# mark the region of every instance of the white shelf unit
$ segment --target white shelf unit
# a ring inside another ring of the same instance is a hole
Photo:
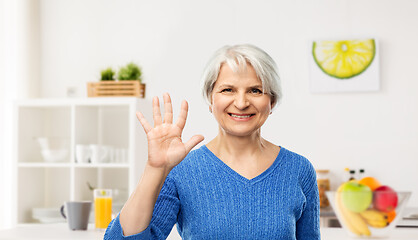
[[[34,99],[19,101],[15,103],[16,134],[14,151],[16,183],[15,192],[16,197],[14,223],[19,224],[37,222],[31,217],[32,208],[59,208],[65,201],[74,200],[93,200],[93,195],[87,183],[96,188],[119,189],[119,195],[114,197],[114,204],[122,204],[134,189],[142,172],[147,159],[147,144],[146,135],[136,117],[136,112],[140,111],[147,117],[151,116],[151,104],[148,100],[130,97],[121,98],[52,99]],[[127,163],[78,163],[75,158],[75,148],[76,144],[97,144],[127,149]],[[45,162],[42,157],[39,144],[35,141],[37,137],[61,137],[70,139],[68,159],[61,162]]]

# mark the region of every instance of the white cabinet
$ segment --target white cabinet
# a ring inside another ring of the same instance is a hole
[[[120,205],[124,203],[138,182],[147,158],[147,144],[146,135],[136,117],[136,112],[141,111],[150,121],[151,111],[151,104],[147,99],[129,98],[99,98],[77,99],[35,99],[19,101],[15,104],[16,134],[14,153],[17,185],[14,187],[16,199],[15,204],[15,223],[32,223],[32,208],[58,208],[67,200],[93,200],[93,195],[87,184],[97,188],[108,188],[117,190],[114,200],[115,205]],[[67,141],[65,157],[59,161],[46,161],[41,153],[40,145],[36,139],[40,137],[58,139],[63,139]],[[80,163],[75,156],[75,146],[80,144],[85,145],[97,144],[108,148],[107,161],[96,163]]]

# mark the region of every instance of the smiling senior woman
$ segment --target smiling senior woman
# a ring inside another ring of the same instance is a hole
[[[281,97],[281,93],[276,65],[272,58],[262,50],[252,45],[224,46],[214,54],[203,74],[203,94],[209,104],[209,108],[219,125],[218,135],[212,140],[198,149],[191,151],[204,137],[196,134],[188,142],[182,143],[181,135],[186,122],[188,107],[187,101],[183,101],[178,119],[174,124],[171,100],[169,94],[164,94],[164,120],[161,115],[158,97],[153,98],[153,114],[154,126],[150,125],[141,113],[136,114],[147,135],[148,141],[148,160],[140,181],[118,216],[109,224],[104,239],[166,239],[175,223],[182,239],[320,239],[319,226],[319,201],[314,168],[307,159],[282,147],[275,145],[261,137],[260,129]]]

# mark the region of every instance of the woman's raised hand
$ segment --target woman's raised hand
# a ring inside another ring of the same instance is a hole
[[[153,113],[154,127],[152,127],[141,113],[137,111],[137,116],[147,135],[148,143],[148,165],[151,167],[164,169],[169,171],[182,161],[190,151],[194,147],[205,138],[201,135],[196,135],[184,144],[181,137],[186,121],[188,112],[188,105],[187,101],[183,100],[180,113],[176,123],[173,123],[173,115],[171,99],[168,93],[163,94],[164,104],[164,119],[161,115],[160,106],[158,97],[153,97]]]
[[[125,236],[136,234],[143,231],[149,226],[157,198],[168,174],[174,167],[184,159],[191,149],[204,139],[202,135],[195,135],[188,141],[183,143],[181,137],[187,118],[188,109],[188,105],[186,101],[182,102],[179,116],[175,124],[173,121],[173,116],[171,100],[169,94],[165,93],[163,97],[164,101],[164,118],[162,118],[158,97],[153,97],[153,114],[154,126],[151,126],[141,113],[137,111],[137,116],[147,135],[148,143],[148,160],[141,178],[136,188],[122,209],[120,215],[120,222]]]

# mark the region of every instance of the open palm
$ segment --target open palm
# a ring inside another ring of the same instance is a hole
[[[137,116],[147,135],[148,143],[148,163],[151,167],[160,168],[164,168],[170,170],[183,160],[190,151],[195,146],[204,139],[202,135],[196,135],[184,144],[181,137],[186,122],[188,111],[188,106],[187,101],[183,100],[180,113],[176,123],[173,123],[173,115],[171,99],[168,93],[165,93],[163,97],[164,101],[164,120],[162,117],[158,97],[153,97],[153,113],[154,127],[151,126],[142,114],[138,111]]]

